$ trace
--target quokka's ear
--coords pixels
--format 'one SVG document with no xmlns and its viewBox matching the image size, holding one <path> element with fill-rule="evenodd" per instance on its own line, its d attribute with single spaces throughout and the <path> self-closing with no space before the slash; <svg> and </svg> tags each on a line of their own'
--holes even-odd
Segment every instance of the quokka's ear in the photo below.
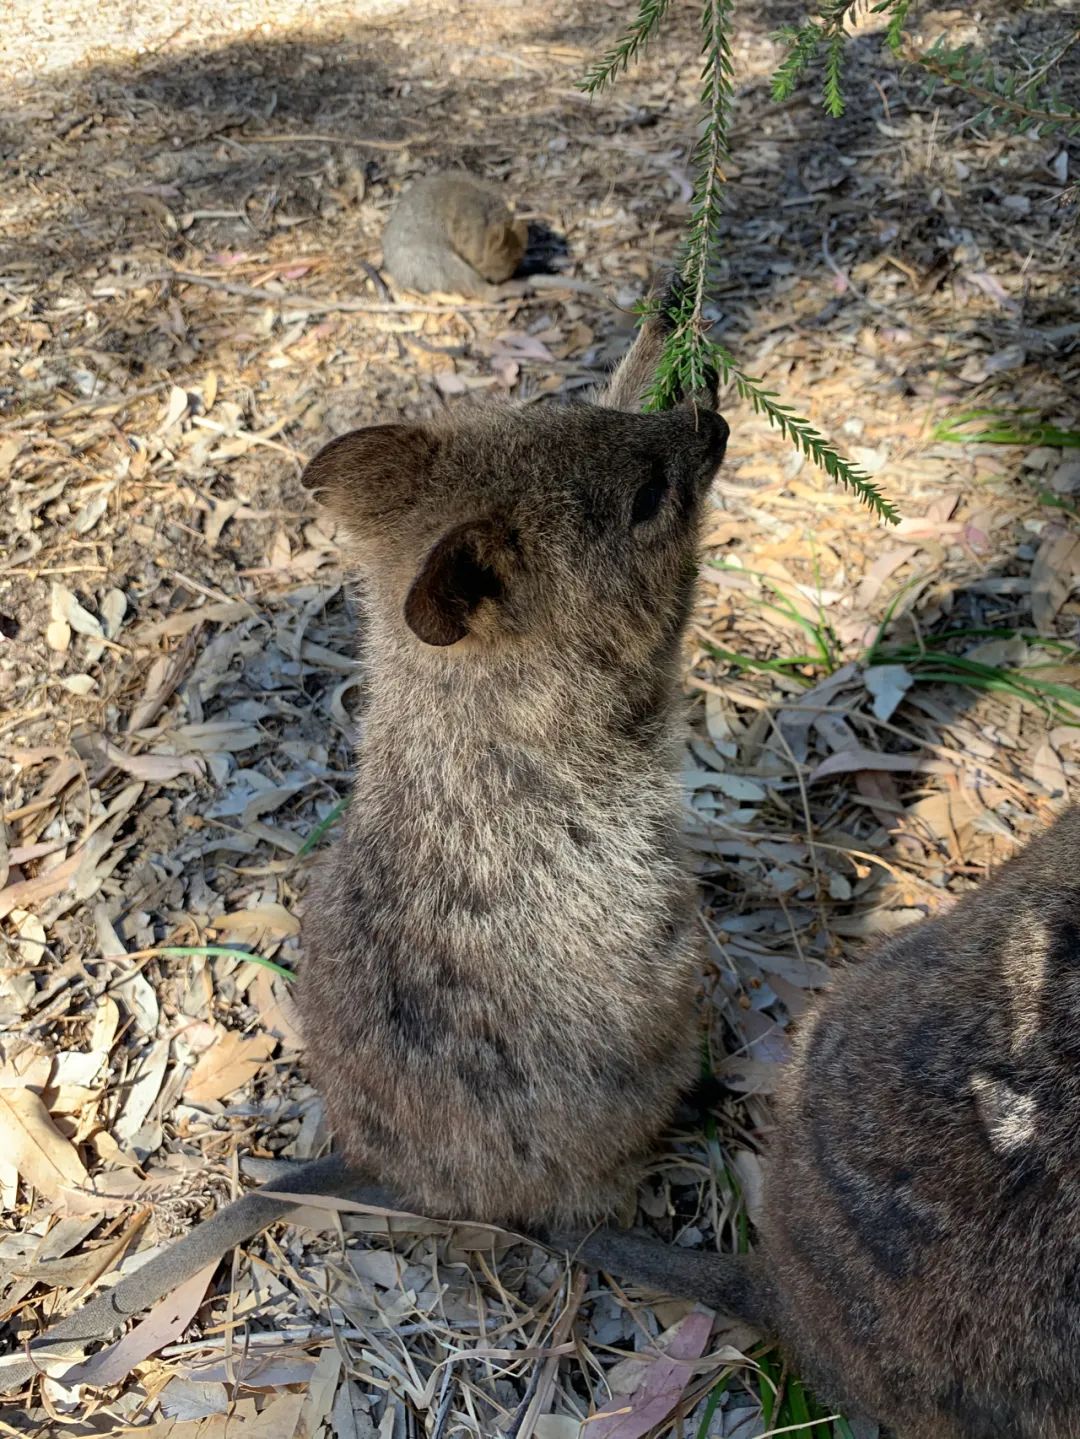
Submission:
<svg viewBox="0 0 1080 1439">
<path fill-rule="evenodd" d="M 658 300 L 654 297 L 654 308 L 644 318 L 631 348 L 596 396 L 595 402 L 605 407 L 628 411 L 640 411 L 655 382 L 664 347 L 674 327 L 673 316 L 679 311 L 685 282 L 676 270 L 670 277 Z M 704 387 L 691 396 L 679 396 L 679 402 L 697 408 L 716 409 L 718 384 L 716 375 L 711 372 L 706 376 Z"/>
<path fill-rule="evenodd" d="M 485 601 L 497 602 L 505 596 L 519 562 L 518 550 L 502 521 L 493 518 L 461 523 L 444 534 L 427 555 L 408 592 L 403 610 L 407 625 L 422 640 L 431 646 L 447 647 L 456 643 L 472 631 L 477 611 Z"/>
<path fill-rule="evenodd" d="M 316 493 L 323 505 L 338 519 L 358 529 L 383 513 L 390 513 L 408 504 L 433 462 L 437 441 L 423 427 L 398 424 L 384 424 L 354 430 L 329 442 L 308 464 L 300 480 L 305 488 Z"/>
</svg>

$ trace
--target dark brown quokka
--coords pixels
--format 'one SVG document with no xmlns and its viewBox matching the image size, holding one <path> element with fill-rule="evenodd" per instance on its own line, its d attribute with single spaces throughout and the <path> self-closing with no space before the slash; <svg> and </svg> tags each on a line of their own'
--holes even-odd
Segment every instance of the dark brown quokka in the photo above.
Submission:
<svg viewBox="0 0 1080 1439">
<path fill-rule="evenodd" d="M 689 404 L 664 414 L 633 414 L 654 371 L 660 337 L 654 334 L 600 405 L 476 408 L 427 425 L 363 429 L 334 442 L 311 463 L 306 480 L 343 524 L 367 598 L 369 695 L 355 787 L 342 834 L 306 911 L 300 1002 L 311 1069 L 345 1158 L 423 1212 L 523 1224 L 606 1211 L 630 1186 L 693 1072 L 694 900 L 680 855 L 673 713 L 679 645 L 692 600 L 701 502 L 724 451 L 728 426 L 712 411 Z"/>
<path fill-rule="evenodd" d="M 908 929 L 840 978 L 803 1033 L 789 1076 L 767 1178 L 758 1252 L 746 1258 L 687 1252 L 608 1231 L 587 1237 L 578 1253 L 589 1262 L 663 1292 L 684 1294 L 753 1322 L 782 1340 L 825 1401 L 889 1423 L 902 1439 L 1076 1439 L 1080 1432 L 1080 810 L 1074 809 L 944 916 Z"/>
<path fill-rule="evenodd" d="M 664 341 L 664 322 L 651 319 L 597 403 L 554 408 L 504 406 L 463 410 L 430 425 L 381 425 L 336 439 L 310 463 L 305 479 L 344 525 L 366 596 L 369 696 L 355 786 L 344 829 L 306 907 L 300 999 L 312 1073 L 326 1100 L 342 1157 L 316 1162 L 239 1200 L 35 1341 L 32 1355 L 103 1335 L 290 1209 L 269 1192 L 348 1193 L 367 1202 L 521 1226 L 599 1216 L 627 1191 L 693 1074 L 694 902 L 680 852 L 674 711 L 680 641 L 691 605 L 702 500 L 724 453 L 728 426 L 710 408 L 689 404 L 661 415 L 638 413 Z M 32 1362 L 0 1370 L 0 1386 L 22 1382 L 34 1371 Z"/>
</svg>

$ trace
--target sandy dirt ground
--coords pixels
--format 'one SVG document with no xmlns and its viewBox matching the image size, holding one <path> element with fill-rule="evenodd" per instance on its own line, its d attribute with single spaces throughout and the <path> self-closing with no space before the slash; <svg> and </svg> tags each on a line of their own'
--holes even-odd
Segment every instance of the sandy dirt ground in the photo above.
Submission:
<svg viewBox="0 0 1080 1439">
<path fill-rule="evenodd" d="M 258 961 L 296 967 L 306 884 L 349 783 L 351 720 L 364 686 L 354 661 L 356 622 L 333 532 L 298 486 L 303 462 L 332 434 L 363 421 L 428 415 L 491 394 L 541 403 L 590 386 L 629 343 L 633 304 L 674 257 L 687 220 L 699 70 L 695 7 L 677 4 L 644 61 L 593 103 L 575 85 L 629 15 L 623 0 L 385 4 L 81 5 L 13 0 L 0 40 L 0 730 L 0 1344 L 19 1344 L 99 1282 L 229 1198 L 252 1160 L 318 1154 L 329 1136 L 304 1068 L 287 978 Z M 754 1213 L 770 1104 L 788 1032 L 836 964 L 855 963 L 869 941 L 945 906 L 1052 817 L 1077 786 L 1080 318 L 1076 210 L 1058 202 L 1080 162 L 1059 140 L 985 130 L 964 95 L 926 91 L 866 23 L 849 45 L 847 114 L 828 120 L 812 83 L 781 106 L 768 97 L 778 27 L 802 13 L 784 0 L 740 8 L 734 50 L 738 97 L 712 317 L 739 361 L 876 476 L 904 517 L 886 530 L 731 395 L 729 459 L 715 488 L 698 606 L 686 652 L 688 836 L 701 877 L 703 1039 L 729 1093 L 706 1128 L 674 1131 L 640 1196 L 639 1221 L 679 1244 L 736 1243 Z M 0 1410 L 9 1433 L 191 1435 L 582 1439 L 662 1433 L 753 1439 L 770 1428 L 769 1385 L 794 1382 L 758 1335 L 568 1270 L 540 1249 L 459 1226 L 314 1209 L 256 1241 L 193 1296 L 188 1316 L 156 1314 L 124 1352 L 89 1358 L 76 1386 L 45 1378 Z M 498 180 L 534 224 L 531 262 L 591 280 L 610 302 L 572 295 L 478 306 L 387 296 L 377 270 L 386 211 L 410 177 L 453 162 Z M 1065 34 L 1065 7 L 924 10 L 921 32 L 981 39 L 1012 64 Z M 684 1359 L 642 1366 L 656 1343 Z"/>
</svg>

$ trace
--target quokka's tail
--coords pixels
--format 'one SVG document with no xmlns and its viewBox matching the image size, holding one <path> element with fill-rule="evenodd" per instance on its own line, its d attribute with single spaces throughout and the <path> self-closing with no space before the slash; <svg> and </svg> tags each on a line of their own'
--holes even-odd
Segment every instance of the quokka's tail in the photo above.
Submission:
<svg viewBox="0 0 1080 1439">
<path fill-rule="evenodd" d="M 751 1255 L 730 1255 L 681 1249 L 607 1228 L 588 1233 L 559 1234 L 551 1239 L 552 1246 L 567 1249 L 571 1256 L 599 1269 L 662 1293 L 693 1299 L 709 1307 L 745 1321 L 768 1333 L 775 1333 L 775 1303 L 759 1257 Z"/>
</svg>

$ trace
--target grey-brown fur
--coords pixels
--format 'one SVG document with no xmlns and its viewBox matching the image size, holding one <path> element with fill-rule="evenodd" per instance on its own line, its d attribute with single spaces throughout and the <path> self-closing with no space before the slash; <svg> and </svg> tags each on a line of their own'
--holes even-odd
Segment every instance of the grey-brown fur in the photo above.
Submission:
<svg viewBox="0 0 1080 1439">
<path fill-rule="evenodd" d="M 301 999 L 312 1070 L 326 1097 L 344 1158 L 317 1162 L 244 1197 L 33 1343 L 38 1355 L 102 1336 L 294 1207 L 265 1192 L 346 1193 L 365 1202 L 508 1223 L 597 1216 L 625 1190 L 694 1071 L 692 896 L 679 851 L 672 714 L 679 642 L 691 601 L 700 503 L 727 441 L 724 420 L 692 405 L 665 415 L 634 414 L 654 373 L 665 326 L 651 320 L 594 406 L 476 408 L 430 427 L 378 426 L 335 440 L 312 462 L 306 479 L 345 522 L 368 596 L 371 693 L 350 816 L 307 906 Z M 630 525 L 634 497 L 664 489 L 655 517 Z M 34 1360 L 0 1370 L 0 1388 L 21 1384 L 34 1373 Z"/>
<path fill-rule="evenodd" d="M 527 223 L 516 219 L 497 188 L 463 171 L 453 171 L 425 176 L 413 182 L 398 199 L 383 234 L 383 265 L 397 285 L 422 293 L 440 291 L 478 299 L 489 298 L 495 286 L 511 278 L 526 252 Z"/>
<path fill-rule="evenodd" d="M 586 1240 L 581 1251 L 589 1261 L 667 1292 L 690 1294 L 717 1308 L 740 1313 L 779 1336 L 827 1402 L 886 1421 L 902 1439 L 1076 1439 L 1080 1428 L 1080 812 L 1074 809 L 944 916 L 908 929 L 840 978 L 807 1027 L 789 1075 L 767 1179 L 758 1253 L 753 1260 L 690 1253 L 604 1231 Z"/>
<path fill-rule="evenodd" d="M 481 301 L 497 301 L 539 290 L 564 290 L 587 293 L 602 301 L 602 293 L 588 282 L 560 274 L 534 274 L 516 281 L 511 279 L 526 253 L 528 237 L 527 222 L 516 218 L 496 187 L 463 171 L 455 170 L 417 179 L 402 194 L 388 219 L 383 236 L 383 267 L 398 286 L 422 293 L 441 292 Z"/>
</svg>

